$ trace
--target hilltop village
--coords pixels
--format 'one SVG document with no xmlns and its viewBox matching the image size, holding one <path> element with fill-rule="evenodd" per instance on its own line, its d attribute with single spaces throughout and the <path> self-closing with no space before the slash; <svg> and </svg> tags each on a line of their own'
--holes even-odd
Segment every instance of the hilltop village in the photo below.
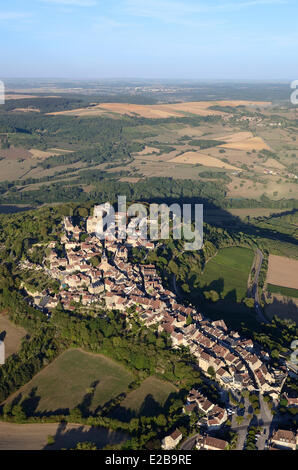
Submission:
<svg viewBox="0 0 298 470">
<path fill-rule="evenodd" d="M 129 251 L 134 247 L 143 248 L 148 251 L 154 249 L 154 243 L 136 236 L 130 235 L 120 240 L 117 236 L 117 223 L 127 215 L 123 213 L 116 213 L 116 232 L 108 234 L 105 240 L 100 240 L 96 234 L 98 216 L 88 217 L 83 226 L 74 225 L 71 217 L 65 217 L 63 221 L 64 228 L 59 245 L 55 242 L 48 243 L 49 253 L 42 266 L 23 261 L 21 267 L 42 270 L 49 276 L 59 282 L 59 292 L 55 293 L 49 291 L 37 292 L 26 291 L 32 303 L 48 315 L 60 302 L 65 310 L 74 310 L 78 307 L 87 310 L 92 306 L 93 311 L 97 308 L 115 309 L 125 313 L 132 307 L 145 326 L 155 327 L 160 331 L 165 331 L 170 335 L 173 348 L 187 347 L 196 359 L 200 369 L 213 376 L 221 388 L 233 392 L 245 389 L 269 394 L 274 399 L 278 398 L 287 376 L 287 367 L 274 368 L 269 366 L 269 355 L 250 339 L 241 338 L 236 331 L 229 331 L 223 320 L 211 321 L 193 308 L 179 304 L 174 293 L 164 288 L 154 266 L 146 264 L 137 265 L 129 262 Z M 225 413 L 212 407 L 214 411 L 209 416 L 211 426 L 226 419 Z M 208 403 L 204 405 L 201 397 L 200 402 L 206 412 L 212 411 Z M 187 406 L 194 406 L 193 394 Z"/>
</svg>

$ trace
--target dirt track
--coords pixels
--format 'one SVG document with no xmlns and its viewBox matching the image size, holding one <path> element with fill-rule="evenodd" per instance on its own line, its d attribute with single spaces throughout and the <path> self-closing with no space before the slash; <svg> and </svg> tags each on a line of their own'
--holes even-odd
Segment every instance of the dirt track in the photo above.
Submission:
<svg viewBox="0 0 298 470">
<path fill-rule="evenodd" d="M 5 450 L 54 450 L 74 448 L 78 442 L 83 442 L 87 441 L 96 443 L 100 449 L 108 444 L 119 444 L 125 440 L 125 435 L 119 432 L 109 431 L 104 428 L 97 428 L 74 424 L 63 424 L 59 423 L 47 424 L 19 424 L 0 422 L 0 451 Z M 54 436 L 55 440 L 55 445 L 48 446 L 48 436 Z"/>
</svg>

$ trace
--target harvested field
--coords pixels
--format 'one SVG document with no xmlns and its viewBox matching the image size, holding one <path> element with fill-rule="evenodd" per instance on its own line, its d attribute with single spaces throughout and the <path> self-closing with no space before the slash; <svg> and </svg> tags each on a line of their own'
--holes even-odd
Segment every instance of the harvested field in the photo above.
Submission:
<svg viewBox="0 0 298 470">
<path fill-rule="evenodd" d="M 235 133 L 219 137 L 218 136 L 218 140 L 220 140 L 224 141 L 228 143 L 232 143 L 241 141 L 253 138 L 253 136 L 252 132 L 238 132 L 236 133 Z"/>
<path fill-rule="evenodd" d="M 19 148 L 15 147 L 11 147 L 8 149 L 0 149 L 0 157 L 11 160 L 28 159 L 32 157 L 30 151 L 20 147 Z"/>
<path fill-rule="evenodd" d="M 272 214 L 281 213 L 287 211 L 287 209 L 279 209 L 259 208 L 241 208 L 239 209 L 228 209 L 228 210 L 232 215 L 237 216 L 241 218 L 245 218 L 246 216 L 255 217 L 267 217 L 271 215 Z"/>
<path fill-rule="evenodd" d="M 59 150 L 51 149 L 53 150 L 44 151 L 37 149 L 30 149 L 30 152 L 33 157 L 39 159 L 45 159 L 51 156 L 60 155 L 65 152 L 66 154 L 68 151 Z"/>
<path fill-rule="evenodd" d="M 111 431 L 107 429 L 98 427 L 92 427 L 78 424 L 54 423 L 18 424 L 12 423 L 0 422 L 0 451 L 7 450 L 53 450 L 70 449 L 75 448 L 78 442 L 92 442 L 96 444 L 99 449 L 108 445 L 118 444 L 124 441 L 127 437 L 124 433 L 117 431 Z M 48 436 L 53 436 L 55 441 L 54 445 L 48 445 Z"/>
<path fill-rule="evenodd" d="M 197 102 L 187 102 L 171 104 L 151 105 L 139 105 L 127 103 L 101 103 L 97 105 L 86 108 L 81 108 L 77 109 L 52 113 L 48 113 L 53 115 L 66 114 L 81 116 L 91 116 L 100 115 L 104 113 L 112 113 L 124 115 L 138 115 L 147 118 L 160 119 L 158 118 L 179 117 L 184 116 L 187 114 L 193 114 L 202 116 L 215 115 L 223 115 L 223 112 L 210 109 L 209 108 L 216 105 L 221 106 L 259 106 L 266 106 L 270 104 L 266 102 L 240 101 L 201 101 Z"/>
<path fill-rule="evenodd" d="M 5 100 L 13 100 L 28 99 L 39 98 L 39 96 L 38 95 L 20 94 L 9 94 L 8 92 L 5 96 Z"/>
<path fill-rule="evenodd" d="M 270 150 L 270 147 L 265 143 L 261 137 L 251 137 L 243 140 L 235 141 L 225 144 L 220 145 L 219 147 L 227 149 L 232 149 L 249 151 L 256 150 L 264 150 L 262 149 Z"/>
<path fill-rule="evenodd" d="M 140 180 L 140 178 L 132 177 L 122 177 L 124 178 L 120 178 L 119 181 L 123 182 L 136 183 Z"/>
<path fill-rule="evenodd" d="M 298 269 L 298 260 L 293 259 L 279 256 L 275 255 L 269 255 L 269 263 L 267 277 L 267 283 L 277 286 L 287 287 L 293 289 L 298 289 L 298 275 L 297 277 Z"/>
<path fill-rule="evenodd" d="M 17 94 L 7 93 L 5 96 L 5 100 L 17 100 L 26 99 L 45 98 L 59 98 L 59 96 L 49 95 L 42 95 L 24 94 Z"/>
<path fill-rule="evenodd" d="M 136 153 L 137 157 L 138 156 L 150 155 L 156 152 L 157 153 L 158 153 L 161 151 L 157 148 L 147 146 L 141 151 Z"/>
<path fill-rule="evenodd" d="M 57 152 L 55 153 L 59 154 L 71 153 L 75 150 L 69 150 L 57 148 L 53 148 L 49 149 L 49 151 L 53 152 Z"/>
<path fill-rule="evenodd" d="M 40 113 L 40 109 L 36 108 L 32 108 L 28 107 L 29 108 L 16 108 L 11 111 L 13 112 L 17 112 L 15 113 L 21 112 L 28 113 L 35 112 Z"/>
<path fill-rule="evenodd" d="M 264 164 L 265 167 L 272 169 L 272 168 L 281 169 L 281 170 L 285 169 L 285 166 L 278 161 L 272 158 L 269 158 Z"/>
<path fill-rule="evenodd" d="M 186 164 L 190 164 L 194 165 L 196 164 L 200 164 L 204 166 L 213 167 L 224 168 L 224 169 L 241 171 L 241 169 L 226 163 L 218 159 L 199 152 L 187 152 L 183 154 L 174 158 L 170 161 L 174 163 Z"/>
<path fill-rule="evenodd" d="M 24 338 L 27 333 L 25 329 L 19 326 L 14 325 L 7 316 L 0 312 L 0 339 L 4 339 L 5 345 L 5 357 L 6 359 L 11 355 L 17 352 L 21 345 L 22 338 Z"/>
</svg>

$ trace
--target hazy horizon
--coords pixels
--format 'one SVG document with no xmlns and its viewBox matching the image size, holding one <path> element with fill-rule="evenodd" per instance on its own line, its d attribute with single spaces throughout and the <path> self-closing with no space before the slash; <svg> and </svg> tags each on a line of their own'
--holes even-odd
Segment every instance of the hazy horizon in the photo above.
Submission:
<svg viewBox="0 0 298 470">
<path fill-rule="evenodd" d="M 289 81 L 298 77 L 297 55 L 298 35 L 296 26 L 298 6 L 295 0 L 185 0 L 112 0 L 105 2 L 98 0 L 28 0 L 25 5 L 22 0 L 11 0 L 0 12 L 0 38 L 5 47 L 0 69 L 0 78 L 32 78 L 84 80 L 120 79 L 163 80 L 218 80 Z"/>
</svg>

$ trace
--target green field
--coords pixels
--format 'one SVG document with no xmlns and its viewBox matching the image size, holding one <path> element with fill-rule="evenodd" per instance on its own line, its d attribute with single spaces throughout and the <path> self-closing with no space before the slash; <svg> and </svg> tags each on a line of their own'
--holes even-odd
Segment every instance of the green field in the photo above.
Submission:
<svg viewBox="0 0 298 470">
<path fill-rule="evenodd" d="M 219 250 L 218 254 L 208 262 L 200 280 L 200 289 L 203 291 L 208 291 L 213 290 L 219 293 L 221 299 L 223 299 L 235 302 L 240 302 L 246 295 L 248 278 L 252 265 L 254 257 L 253 251 L 247 248 L 235 247 L 230 247 Z"/>
<path fill-rule="evenodd" d="M 128 386 L 133 380 L 132 374 L 123 367 L 112 360 L 108 358 L 98 355 L 89 354 L 79 350 L 68 350 L 60 356 L 52 363 L 37 375 L 20 391 L 25 408 L 38 413 L 65 411 L 72 409 L 83 402 L 89 396 L 88 406 L 90 410 L 94 411 L 98 406 L 102 406 L 112 398 L 127 390 Z M 90 395 L 90 388 L 94 388 L 94 393 Z"/>
<path fill-rule="evenodd" d="M 281 286 L 277 286 L 272 284 L 267 284 L 267 290 L 272 293 L 279 294 L 287 297 L 294 298 L 298 298 L 298 289 L 289 288 Z"/>
<path fill-rule="evenodd" d="M 177 390 L 171 383 L 160 380 L 153 376 L 143 381 L 139 388 L 129 393 L 123 402 L 121 402 L 121 406 L 113 412 L 113 417 L 124 420 L 136 416 L 148 416 L 157 415 L 163 412 L 163 408 L 170 394 L 177 392 Z"/>
</svg>

